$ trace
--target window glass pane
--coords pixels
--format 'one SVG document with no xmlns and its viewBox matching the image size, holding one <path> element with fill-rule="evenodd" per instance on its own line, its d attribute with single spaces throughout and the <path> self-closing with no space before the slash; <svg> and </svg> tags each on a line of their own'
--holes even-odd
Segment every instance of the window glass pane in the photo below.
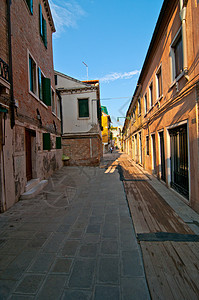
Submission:
<svg viewBox="0 0 199 300">
<path fill-rule="evenodd" d="M 39 99 L 42 100 L 43 99 L 42 90 L 42 77 L 41 70 L 42 69 L 38 68 L 38 85 L 39 95 Z"/>
<path fill-rule="evenodd" d="M 79 110 L 79 115 L 80 119 L 82 117 L 89 117 L 89 110 L 88 103 L 88 99 L 80 99 L 78 100 Z"/>
<path fill-rule="evenodd" d="M 157 78 L 158 90 L 158 98 L 162 96 L 162 76 L 161 67 L 157 74 Z"/>
<path fill-rule="evenodd" d="M 150 105 L 153 106 L 153 84 L 151 84 L 149 88 L 150 101 Z"/>
<path fill-rule="evenodd" d="M 55 112 L 56 107 L 55 106 L 55 101 L 54 92 L 52 89 L 52 113 L 53 111 L 55 114 L 56 110 Z"/>
<path fill-rule="evenodd" d="M 147 95 L 145 93 L 145 113 L 147 113 Z"/>
<path fill-rule="evenodd" d="M 183 53 L 182 42 L 182 38 L 180 35 L 180 37 L 176 44 L 174 48 L 175 60 L 175 66 L 176 78 L 183 70 Z"/>
<path fill-rule="evenodd" d="M 36 65 L 32 58 L 29 55 L 29 77 L 30 87 L 30 91 L 31 91 L 36 94 Z"/>
<path fill-rule="evenodd" d="M 40 28 L 40 34 L 43 38 L 43 23 L 42 12 L 42 8 L 40 3 L 39 6 L 39 14 Z"/>
<path fill-rule="evenodd" d="M 29 76 L 30 90 L 31 91 L 33 92 L 33 78 L 32 71 L 33 73 L 32 66 L 32 60 L 30 56 L 29 59 Z"/>
<path fill-rule="evenodd" d="M 60 111 L 61 107 L 59 106 L 61 106 L 59 97 L 57 97 L 57 117 L 59 117 L 60 119 L 61 115 L 61 109 Z"/>
</svg>

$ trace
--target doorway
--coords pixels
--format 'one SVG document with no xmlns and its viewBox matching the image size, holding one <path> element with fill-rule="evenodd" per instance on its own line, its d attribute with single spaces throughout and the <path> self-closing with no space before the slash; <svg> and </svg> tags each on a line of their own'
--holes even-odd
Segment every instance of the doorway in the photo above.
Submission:
<svg viewBox="0 0 199 300">
<path fill-rule="evenodd" d="M 37 136 L 36 135 L 34 131 L 27 129 L 25 129 L 25 143 L 26 161 L 26 173 L 27 181 L 31 180 L 33 178 L 32 163 L 32 157 L 33 141 L 33 137 Z"/>
<path fill-rule="evenodd" d="M 165 155 L 164 140 L 164 135 L 163 131 L 161 132 L 159 132 L 160 146 L 160 159 L 161 167 L 160 165 L 161 169 L 160 167 L 161 175 L 161 181 L 162 179 L 165 183 L 166 179 L 165 166 Z"/>
<path fill-rule="evenodd" d="M 155 134 L 153 134 L 151 135 L 152 145 L 152 170 L 153 174 L 157 174 L 156 161 L 156 147 L 155 138 Z"/>
<path fill-rule="evenodd" d="M 186 124 L 169 130 L 170 137 L 171 157 L 171 187 L 172 187 L 188 199 L 189 199 L 189 174 L 188 153 L 187 126 Z"/>
</svg>

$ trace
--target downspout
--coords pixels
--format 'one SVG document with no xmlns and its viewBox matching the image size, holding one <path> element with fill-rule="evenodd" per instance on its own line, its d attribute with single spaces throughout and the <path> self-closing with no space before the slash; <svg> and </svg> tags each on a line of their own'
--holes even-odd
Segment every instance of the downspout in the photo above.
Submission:
<svg viewBox="0 0 199 300">
<path fill-rule="evenodd" d="M 186 25 L 186 16 L 187 8 L 183 3 L 183 6 L 181 0 L 180 2 L 180 16 L 182 24 L 182 34 L 183 52 L 183 69 L 185 74 L 185 78 L 188 80 L 189 79 L 188 74 L 188 67 L 187 50 L 187 42 Z"/>
<path fill-rule="evenodd" d="M 15 104 L 13 86 L 13 75 L 12 60 L 12 56 L 11 31 L 11 16 L 10 12 L 11 0 L 7 0 L 7 13 L 8 31 L 8 36 L 9 54 L 9 72 L 10 90 L 10 106 L 11 122 L 11 126 L 12 130 L 15 125 Z"/>
</svg>

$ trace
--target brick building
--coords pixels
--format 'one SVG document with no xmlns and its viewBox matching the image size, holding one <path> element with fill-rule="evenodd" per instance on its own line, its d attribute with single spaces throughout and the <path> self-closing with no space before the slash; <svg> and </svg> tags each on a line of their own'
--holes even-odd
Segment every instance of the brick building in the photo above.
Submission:
<svg viewBox="0 0 199 300">
<path fill-rule="evenodd" d="M 12 82 L 13 96 L 10 101 L 13 113 L 11 121 L 11 132 L 5 136 L 9 137 L 10 144 L 9 151 L 6 152 L 4 157 L 5 163 L 12 161 L 12 171 L 10 174 L 10 185 L 5 187 L 8 191 L 11 190 L 5 206 L 4 210 L 8 208 L 16 202 L 23 193 L 34 187 L 35 191 L 39 190 L 45 182 L 41 180 L 48 178 L 54 171 L 62 166 L 61 131 L 60 113 L 56 104 L 54 75 L 52 45 L 52 34 L 55 30 L 48 1 L 46 0 L 12 0 L 9 6 L 10 11 L 11 37 L 11 41 L 10 46 L 12 62 Z M 30 190 L 27 198 L 32 195 Z M 1 30 L 3 30 L 2 23 Z M 5 50 L 5 46 L 2 46 Z"/>
<path fill-rule="evenodd" d="M 197 211 L 199 211 L 199 166 L 198 105 L 199 67 L 198 61 L 199 49 L 199 2 L 194 0 L 182 1 L 184 0 L 177 1 L 165 0 L 162 7 L 156 26 L 134 94 L 127 113 L 125 123 L 123 129 L 123 146 L 126 152 L 138 163 L 168 186 L 178 193 L 185 202 Z"/>
<path fill-rule="evenodd" d="M 63 152 L 65 156 L 69 157 L 68 165 L 88 165 L 92 166 L 99 165 L 102 154 L 101 122 L 100 94 L 99 81 L 97 80 L 91 80 L 83 82 L 56 71 L 55 70 L 56 86 L 60 99 L 61 97 L 62 109 L 62 142 Z"/>
<path fill-rule="evenodd" d="M 14 186 L 13 163 L 12 159 L 13 151 L 13 146 L 12 148 L 13 140 L 12 138 L 13 136 L 12 128 L 13 124 L 13 112 L 14 110 L 13 101 L 12 84 L 11 86 L 12 78 L 12 74 L 10 52 L 11 49 L 10 44 L 10 11 L 8 1 L 4 0 L 1 1 L 0 10 L 1 19 L 0 30 L 1 41 L 0 44 L 0 212 L 5 210 L 15 201 L 11 199 L 14 198 Z"/>
</svg>

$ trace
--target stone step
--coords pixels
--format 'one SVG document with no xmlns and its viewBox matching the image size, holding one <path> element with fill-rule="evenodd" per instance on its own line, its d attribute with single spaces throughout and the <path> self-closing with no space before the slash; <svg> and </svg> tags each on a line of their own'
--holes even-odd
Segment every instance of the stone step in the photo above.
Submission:
<svg viewBox="0 0 199 300">
<path fill-rule="evenodd" d="M 25 187 L 25 192 L 27 192 L 35 186 L 40 182 L 40 179 L 38 178 L 34 179 L 30 179 L 32 180 L 28 181 Z"/>
<path fill-rule="evenodd" d="M 48 180 L 43 180 L 38 183 L 38 184 L 28 191 L 23 193 L 20 197 L 20 200 L 26 200 L 31 199 L 38 195 L 42 190 L 48 183 Z"/>
</svg>

